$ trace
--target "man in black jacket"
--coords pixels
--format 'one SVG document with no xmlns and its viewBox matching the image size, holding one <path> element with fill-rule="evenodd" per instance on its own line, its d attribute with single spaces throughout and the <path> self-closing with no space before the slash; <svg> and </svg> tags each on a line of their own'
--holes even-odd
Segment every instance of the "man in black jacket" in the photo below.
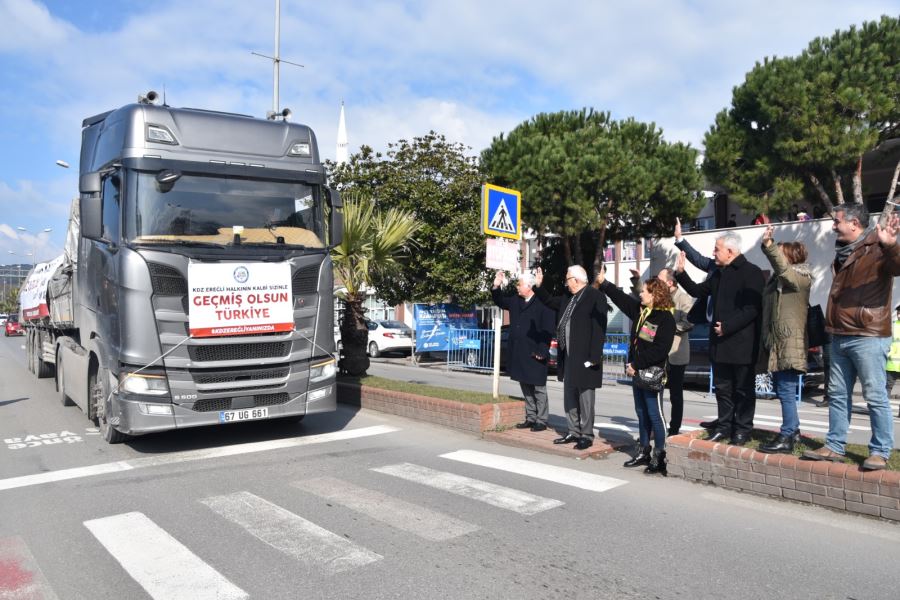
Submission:
<svg viewBox="0 0 900 600">
<path fill-rule="evenodd" d="M 745 445 L 752 430 L 755 407 L 755 375 L 754 366 L 758 352 L 760 333 L 759 321 L 764 277 L 760 268 L 746 260 L 740 249 L 740 239 L 733 231 L 717 237 L 713 258 L 719 267 L 701 284 L 695 283 L 684 271 L 684 253 L 679 256 L 676 266 L 676 280 L 688 293 L 697 298 L 710 295 L 712 299 L 712 315 L 710 331 L 710 360 L 714 365 L 713 380 L 718 408 L 718 422 L 710 438 L 711 441 L 721 441 L 730 437 L 733 445 Z"/>
<path fill-rule="evenodd" d="M 540 301 L 558 312 L 557 339 L 559 352 L 557 370 L 558 378 L 564 381 L 564 406 L 566 413 L 568 430 L 566 435 L 553 441 L 557 444 L 576 442 L 575 449 L 583 450 L 592 446 L 593 440 L 595 389 L 602 386 L 603 350 L 607 324 L 607 299 L 603 293 L 589 285 L 586 270 L 577 264 L 567 270 L 565 283 L 571 295 L 553 297 L 541 287 L 543 276 L 541 269 L 537 269 L 534 291 Z"/>
<path fill-rule="evenodd" d="M 510 321 L 507 340 L 506 369 L 511 379 L 519 382 L 525 402 L 526 420 L 515 426 L 520 429 L 529 428 L 533 431 L 546 431 L 549 412 L 546 386 L 549 349 L 554 330 L 554 313 L 534 296 L 534 277 L 529 273 L 522 274 L 517 281 L 517 295 L 504 295 L 500 288 L 504 280 L 503 271 L 497 271 L 492 288 L 492 299 L 497 306 L 508 311 Z"/>
</svg>

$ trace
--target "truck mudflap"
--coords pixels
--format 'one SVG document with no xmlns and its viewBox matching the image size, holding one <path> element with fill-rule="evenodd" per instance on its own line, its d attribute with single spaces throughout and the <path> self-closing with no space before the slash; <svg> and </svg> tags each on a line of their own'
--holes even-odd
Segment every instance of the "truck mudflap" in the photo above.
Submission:
<svg viewBox="0 0 900 600">
<path fill-rule="evenodd" d="M 138 435 L 174 429 L 227 424 L 237 422 L 301 417 L 307 414 L 336 411 L 336 385 L 333 381 L 325 385 L 302 393 L 285 403 L 271 406 L 243 408 L 233 408 L 226 410 L 195 411 L 178 404 L 164 404 L 118 397 L 119 418 L 116 429 L 128 435 Z"/>
</svg>

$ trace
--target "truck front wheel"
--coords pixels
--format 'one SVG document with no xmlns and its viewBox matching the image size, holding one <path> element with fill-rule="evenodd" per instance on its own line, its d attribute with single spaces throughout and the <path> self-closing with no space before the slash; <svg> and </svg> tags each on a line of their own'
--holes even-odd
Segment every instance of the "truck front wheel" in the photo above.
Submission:
<svg viewBox="0 0 900 600">
<path fill-rule="evenodd" d="M 122 433 L 109 423 L 107 416 L 111 399 L 106 384 L 98 374 L 98 369 L 91 369 L 89 377 L 90 400 L 92 404 L 96 423 L 104 440 L 111 444 L 116 444 L 124 442 L 129 436 Z"/>
</svg>

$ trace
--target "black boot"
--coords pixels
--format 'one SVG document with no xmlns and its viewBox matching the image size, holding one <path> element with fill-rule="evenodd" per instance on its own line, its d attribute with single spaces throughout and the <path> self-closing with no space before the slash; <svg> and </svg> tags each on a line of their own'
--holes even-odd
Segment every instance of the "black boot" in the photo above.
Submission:
<svg viewBox="0 0 900 600">
<path fill-rule="evenodd" d="M 667 476 L 667 467 L 666 450 L 654 450 L 649 465 L 645 468 L 644 473 L 649 474 L 654 474 L 658 473 L 664 476 Z"/>
<path fill-rule="evenodd" d="M 789 454 L 793 452 L 795 440 L 793 436 L 788 436 L 779 434 L 770 442 L 759 447 L 759 451 L 763 453 L 780 453 Z"/>
<path fill-rule="evenodd" d="M 630 468 L 650 464 L 651 456 L 651 448 L 648 446 L 641 449 L 638 454 L 631 459 L 625 462 L 622 466 Z"/>
</svg>

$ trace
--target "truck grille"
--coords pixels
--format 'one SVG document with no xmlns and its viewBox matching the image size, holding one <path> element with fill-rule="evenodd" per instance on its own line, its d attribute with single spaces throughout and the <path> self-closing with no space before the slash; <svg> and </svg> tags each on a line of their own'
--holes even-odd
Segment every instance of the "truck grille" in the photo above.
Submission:
<svg viewBox="0 0 900 600">
<path fill-rule="evenodd" d="M 166 265 L 150 262 L 148 265 L 152 284 L 153 294 L 163 296 L 184 296 L 188 294 L 187 284 L 185 279 L 178 270 Z"/>
<path fill-rule="evenodd" d="M 231 409 L 231 398 L 213 398 L 211 399 L 203 399 L 194 403 L 193 408 L 194 412 L 211 412 Z M 254 396 L 254 403 L 252 408 L 267 406 L 281 405 L 288 402 L 290 398 L 289 394 L 285 393 L 278 393 L 276 394 L 263 394 Z"/>
<path fill-rule="evenodd" d="M 290 342 L 267 342 L 261 343 L 225 344 L 202 346 L 189 346 L 188 350 L 191 360 L 200 362 L 257 359 L 284 357 L 288 352 Z"/>
<path fill-rule="evenodd" d="M 289 373 L 289 366 L 271 368 L 238 370 L 228 369 L 202 370 L 191 370 L 190 372 L 195 383 L 201 384 L 222 383 L 239 382 L 270 379 L 277 379 L 286 377 Z"/>
<path fill-rule="evenodd" d="M 292 294 L 296 296 L 316 293 L 318 285 L 319 265 L 311 265 L 300 268 L 296 271 L 292 278 Z"/>
</svg>

